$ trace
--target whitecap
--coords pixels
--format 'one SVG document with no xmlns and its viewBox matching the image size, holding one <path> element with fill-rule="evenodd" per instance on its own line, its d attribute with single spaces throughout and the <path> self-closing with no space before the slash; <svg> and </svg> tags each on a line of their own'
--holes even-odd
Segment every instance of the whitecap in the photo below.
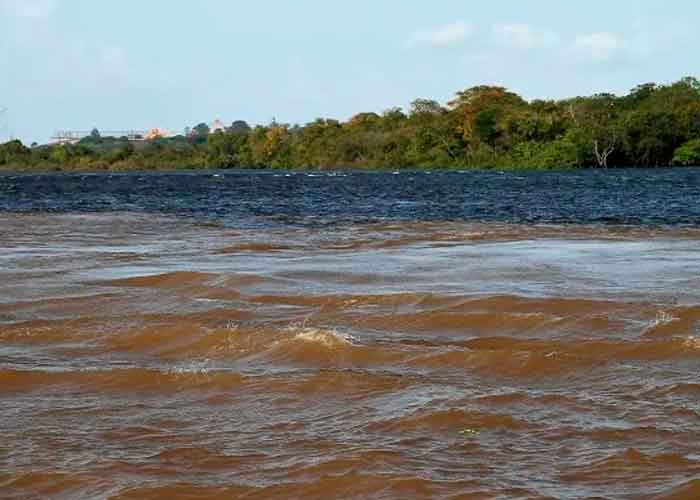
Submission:
<svg viewBox="0 0 700 500">
<path fill-rule="evenodd" d="M 700 337 L 695 336 L 691 336 L 684 339 L 683 344 L 685 348 L 690 349 L 696 350 L 700 350 Z"/>
<path fill-rule="evenodd" d="M 320 344 L 326 347 L 330 348 L 353 345 L 355 343 L 356 339 L 350 335 L 340 333 L 336 331 L 312 328 L 306 328 L 299 332 L 294 336 L 293 340 Z"/>
</svg>

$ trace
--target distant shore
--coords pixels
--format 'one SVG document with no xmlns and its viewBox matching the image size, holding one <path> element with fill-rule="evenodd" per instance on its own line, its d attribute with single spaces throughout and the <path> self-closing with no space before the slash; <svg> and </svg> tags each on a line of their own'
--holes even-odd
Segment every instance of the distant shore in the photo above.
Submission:
<svg viewBox="0 0 700 500">
<path fill-rule="evenodd" d="M 211 126 L 201 123 L 176 136 L 158 133 L 136 138 L 103 136 L 96 128 L 84 137 L 71 138 L 60 144 L 26 146 L 17 140 L 0 145 L 0 171 L 128 171 L 251 168 L 340 170 L 345 169 L 548 169 L 687 166 L 700 165 L 700 80 L 689 76 L 669 85 L 641 84 L 623 96 L 604 94 L 560 100 L 526 100 L 502 87 L 478 86 L 457 93 L 455 99 L 443 106 L 434 100 L 416 99 L 407 111 L 395 107 L 382 113 L 359 113 L 348 120 L 320 119 L 302 126 L 274 122 L 252 127 L 243 121 L 235 121 L 228 127 L 217 121 Z"/>
</svg>

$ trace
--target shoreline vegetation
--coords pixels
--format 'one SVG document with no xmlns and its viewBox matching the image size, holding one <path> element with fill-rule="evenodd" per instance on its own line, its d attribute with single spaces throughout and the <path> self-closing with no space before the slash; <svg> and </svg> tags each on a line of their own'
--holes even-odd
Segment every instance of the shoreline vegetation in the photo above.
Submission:
<svg viewBox="0 0 700 500">
<path fill-rule="evenodd" d="M 687 77 L 668 85 L 650 83 L 639 85 L 623 96 L 604 94 L 560 100 L 526 100 L 500 86 L 477 86 L 457 93 L 455 99 L 444 106 L 433 100 L 416 99 L 407 110 L 393 108 L 381 113 L 360 113 L 344 122 L 331 119 L 319 119 L 302 126 L 276 123 L 251 127 L 244 121 L 233 122 L 231 126 L 213 133 L 205 123 L 195 126 L 190 134 L 144 141 L 102 136 L 97 129 L 77 143 L 27 146 L 16 140 L 0 145 L 0 171 L 117 171 L 243 168 L 324 169 L 436 169 L 440 168 L 547 169 L 627 167 L 700 166 L 700 79 Z"/>
</svg>

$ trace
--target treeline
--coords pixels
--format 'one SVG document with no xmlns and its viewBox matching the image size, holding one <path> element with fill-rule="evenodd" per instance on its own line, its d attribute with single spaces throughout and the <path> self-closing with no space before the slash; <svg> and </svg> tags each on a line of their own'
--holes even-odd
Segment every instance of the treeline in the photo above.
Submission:
<svg viewBox="0 0 700 500">
<path fill-rule="evenodd" d="M 141 142 L 130 142 L 125 138 L 100 137 L 98 130 L 77 144 L 26 147 L 16 140 L 0 146 L 0 168 L 23 170 L 122 170 L 190 168 L 493 168 L 516 168 L 643 167 L 700 165 L 700 80 L 688 77 L 670 85 L 642 84 L 623 96 L 604 94 L 560 100 L 526 100 L 500 86 L 478 86 L 457 93 L 455 99 L 444 106 L 435 101 L 422 99 L 414 101 L 407 111 L 395 107 L 382 113 L 361 113 L 344 122 L 331 119 L 319 119 L 303 126 L 275 123 L 250 128 L 245 122 L 235 122 L 228 128 L 211 133 L 205 124 L 196 125 L 188 135 Z"/>
</svg>

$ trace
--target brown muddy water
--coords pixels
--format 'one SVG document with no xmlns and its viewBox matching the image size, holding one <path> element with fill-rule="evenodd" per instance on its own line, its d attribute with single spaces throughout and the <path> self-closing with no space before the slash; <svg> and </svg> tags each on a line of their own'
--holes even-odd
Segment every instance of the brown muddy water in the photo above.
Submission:
<svg viewBox="0 0 700 500">
<path fill-rule="evenodd" d="M 700 499 L 700 232 L 692 230 L 447 222 L 356 223 L 340 227 L 228 228 L 179 217 L 121 213 L 72 215 L 0 214 L 3 247 L 0 262 L 0 498 L 239 499 L 326 498 L 633 498 Z"/>
</svg>

